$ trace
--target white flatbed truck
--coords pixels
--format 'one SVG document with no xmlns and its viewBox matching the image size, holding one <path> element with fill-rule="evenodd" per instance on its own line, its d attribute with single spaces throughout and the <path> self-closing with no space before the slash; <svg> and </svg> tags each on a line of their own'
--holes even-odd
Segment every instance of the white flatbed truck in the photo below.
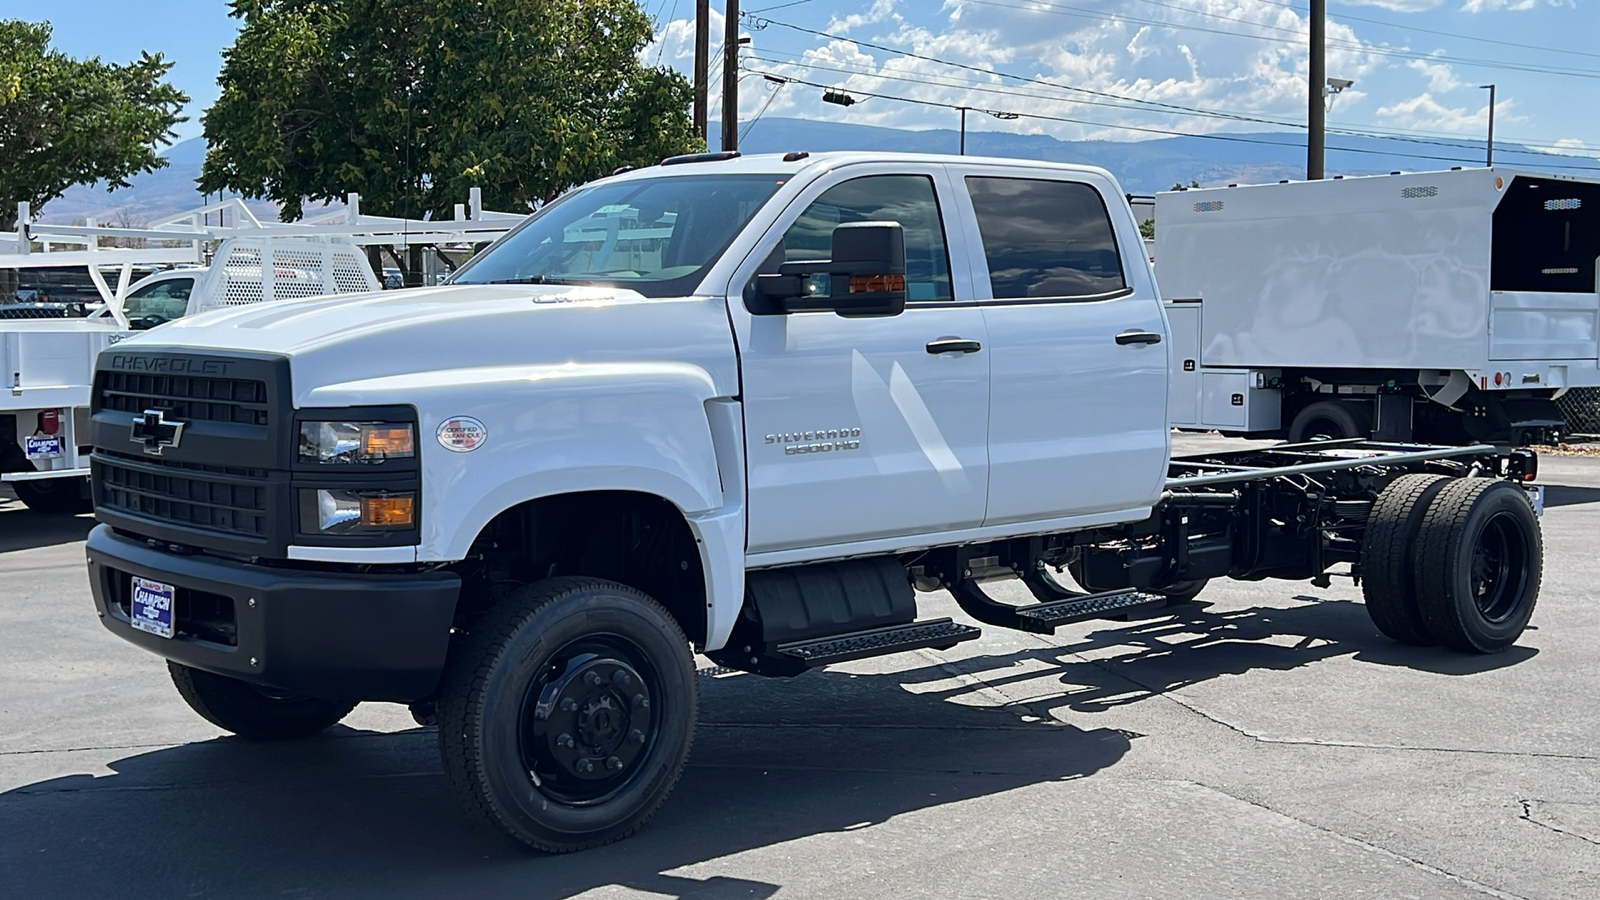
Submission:
<svg viewBox="0 0 1600 900">
<path fill-rule="evenodd" d="M 1156 268 L 1173 337 L 1172 422 L 1179 427 L 1299 441 L 1319 437 L 1369 437 L 1392 441 L 1542 443 L 1558 440 L 1564 419 L 1553 401 L 1570 388 L 1600 387 L 1600 289 L 1595 270 L 1600 251 L 1600 181 L 1494 167 L 1164 192 L 1156 196 Z"/>
<path fill-rule="evenodd" d="M 335 297 L 204 314 L 134 337 L 100 355 L 91 420 L 97 526 L 86 543 L 95 607 L 112 633 L 165 658 L 178 691 L 201 716 L 245 738 L 286 740 L 329 728 L 361 701 L 401 702 L 437 730 L 448 784 L 472 816 L 528 847 L 566 852 L 614 841 L 638 829 L 676 784 L 695 731 L 697 651 L 725 666 L 776 677 L 877 654 L 954 646 L 981 633 L 970 621 L 919 617 L 917 592 L 948 591 L 977 624 L 1047 634 L 1068 623 L 1153 610 L 1192 599 L 1212 577 L 1310 579 L 1357 573 L 1375 625 L 1399 641 L 1494 653 L 1516 642 L 1534 608 L 1543 564 L 1533 452 L 1344 440 L 1170 458 L 1168 326 L 1131 211 L 1111 175 L 1090 167 L 966 157 L 800 152 L 779 156 L 695 155 L 588 183 L 547 206 L 436 288 Z M 989 597 L 985 583 L 1020 578 L 1036 602 L 1014 606 Z"/>
</svg>

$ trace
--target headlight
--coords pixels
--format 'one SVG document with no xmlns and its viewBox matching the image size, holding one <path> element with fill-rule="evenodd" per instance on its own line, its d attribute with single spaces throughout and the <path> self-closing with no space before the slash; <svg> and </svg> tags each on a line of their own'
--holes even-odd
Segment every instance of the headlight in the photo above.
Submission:
<svg viewBox="0 0 1600 900">
<path fill-rule="evenodd" d="M 315 534 L 350 534 L 412 530 L 416 522 L 416 493 L 407 491 L 302 489 L 300 495 L 302 530 L 310 531 L 309 526 L 315 526 Z"/>
<path fill-rule="evenodd" d="M 409 458 L 415 455 L 414 431 L 411 424 L 336 421 L 301 422 L 298 453 L 300 461 L 327 464 L 376 463 L 390 459 Z"/>
</svg>

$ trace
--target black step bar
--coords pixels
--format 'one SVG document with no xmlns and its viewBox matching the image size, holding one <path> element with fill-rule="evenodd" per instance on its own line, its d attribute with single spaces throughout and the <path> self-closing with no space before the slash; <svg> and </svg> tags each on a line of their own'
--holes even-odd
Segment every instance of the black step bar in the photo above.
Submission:
<svg viewBox="0 0 1600 900">
<path fill-rule="evenodd" d="M 1056 628 L 1073 622 L 1120 617 L 1128 613 L 1163 606 L 1167 599 L 1161 594 L 1129 588 L 1093 594 L 1067 594 L 1061 598 L 1023 606 L 1014 606 L 998 602 L 989 597 L 975 581 L 965 579 L 950 587 L 950 591 L 963 611 L 985 624 L 1040 634 L 1053 634 Z"/>
<path fill-rule="evenodd" d="M 724 665 L 765 675 L 790 676 L 825 665 L 924 648 L 949 649 L 959 643 L 977 638 L 982 633 L 979 628 L 954 622 L 949 617 L 772 645 L 753 654 L 735 657 L 730 648 L 712 656 L 716 661 Z"/>
</svg>

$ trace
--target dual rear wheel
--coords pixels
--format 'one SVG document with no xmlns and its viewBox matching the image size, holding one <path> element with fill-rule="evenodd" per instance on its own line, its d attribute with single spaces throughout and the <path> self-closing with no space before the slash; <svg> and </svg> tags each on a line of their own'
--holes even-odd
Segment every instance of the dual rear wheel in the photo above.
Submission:
<svg viewBox="0 0 1600 900">
<path fill-rule="evenodd" d="M 1362 546 L 1363 594 L 1370 617 L 1381 632 L 1400 642 L 1422 646 L 1439 644 L 1459 651 L 1485 653 L 1500 652 L 1512 646 L 1526 628 L 1536 603 L 1542 574 L 1542 540 L 1537 518 L 1524 491 L 1513 483 L 1487 478 L 1451 478 L 1410 473 L 1395 480 L 1382 491 L 1373 507 Z"/>
</svg>

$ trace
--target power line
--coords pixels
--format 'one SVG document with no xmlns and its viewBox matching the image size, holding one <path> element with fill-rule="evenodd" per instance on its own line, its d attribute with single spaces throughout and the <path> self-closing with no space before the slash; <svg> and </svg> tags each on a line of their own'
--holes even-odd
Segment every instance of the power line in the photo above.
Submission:
<svg viewBox="0 0 1600 900">
<path fill-rule="evenodd" d="M 1396 29 L 1497 45 L 1537 51 L 1543 53 L 1555 53 L 1595 58 L 1600 58 L 1600 53 L 1573 50 L 1507 41 L 1432 29 L 1341 13 L 1334 13 L 1329 17 L 1343 20 L 1354 21 Z M 1285 8 L 1300 12 L 1301 8 L 1294 4 L 1277 0 L 1256 0 L 1262 3 Z M 1142 2 L 1153 2 L 1153 0 L 1142 0 Z"/>
<path fill-rule="evenodd" d="M 964 0 L 974 4 L 1030 12 L 1036 12 L 1114 22 L 1123 22 L 1293 45 L 1307 45 L 1306 38 L 1281 38 L 1265 35 L 1176 23 L 1166 20 L 1152 19 L 1034 0 L 1026 6 L 992 0 Z M 1356 41 L 1328 39 L 1327 47 L 1374 55 L 1437 62 L 1447 62 L 1464 66 L 1509 71 L 1516 71 L 1600 80 L 1600 70 L 1551 67 L 1505 61 L 1476 59 L 1377 46 Z M 1269 29 L 1290 32 L 1294 30 L 1222 16 L 1216 16 L 1231 22 Z"/>
<path fill-rule="evenodd" d="M 1148 100 L 1062 84 L 1044 79 L 1019 75 L 917 53 L 912 51 L 826 32 L 768 18 L 751 16 L 752 28 L 758 30 L 773 25 L 813 36 L 846 42 L 892 54 L 974 72 L 988 76 L 1131 103 L 1134 107 L 1080 99 L 1065 101 L 1127 109 L 1147 107 L 1177 115 L 1190 115 L 1301 129 L 1308 127 L 1302 122 L 1233 113 L 1224 111 Z M 1418 133 L 1426 135 L 1431 133 L 1367 126 L 1363 130 L 1331 129 L 1357 136 L 1385 136 L 1389 133 L 1399 134 Z M 1449 138 L 1449 133 L 1433 132 L 1432 136 Z M 1565 149 L 1552 144 L 1546 144 L 1547 149 Z M 1535 142 L 1521 141 L 1526 146 L 1535 146 Z"/>
<path fill-rule="evenodd" d="M 827 66 L 802 59 L 774 59 L 757 56 L 757 60 L 773 66 L 792 66 L 844 75 L 856 75 L 894 82 L 903 82 L 995 94 L 1017 98 L 1102 106 L 1112 109 L 1126 109 L 1150 112 L 1135 107 L 1036 93 L 1030 93 L 992 86 L 938 79 L 932 75 L 888 74 L 874 70 L 842 69 L 836 66 Z M 1358 138 L 1370 138 L 1461 149 L 1466 140 L 1447 133 L 1435 133 L 1435 139 L 1415 138 L 1402 131 L 1388 133 L 1380 128 L 1329 127 L 1330 133 Z M 1543 155 L 1538 149 L 1564 149 L 1553 144 L 1537 144 L 1506 137 L 1504 143 L 1521 144 L 1529 149 L 1503 149 L 1508 154 Z M 765 50 L 766 56 L 796 56 L 782 51 Z M 1287 128 L 1307 128 L 1302 122 L 1281 122 Z M 1600 162 L 1600 157 L 1586 157 L 1582 155 L 1573 155 L 1573 159 L 1594 159 Z"/>
<path fill-rule="evenodd" d="M 1071 117 L 1055 116 L 1034 112 L 983 109 L 977 110 L 997 117 L 1034 119 L 1104 128 L 1200 139 L 1294 148 L 1298 144 L 1235 135 L 1213 134 L 1196 134 L 1152 127 L 1105 123 Z M 951 110 L 974 109 L 968 106 L 824 84 L 771 72 L 752 70 L 761 75 L 828 91 L 839 91 L 852 95 L 890 100 Z M 1462 163 L 1475 163 L 1476 159 L 1358 148 L 1329 146 L 1328 151 Z M 1546 164 L 1542 168 L 1600 172 L 1600 166 Z"/>
</svg>

